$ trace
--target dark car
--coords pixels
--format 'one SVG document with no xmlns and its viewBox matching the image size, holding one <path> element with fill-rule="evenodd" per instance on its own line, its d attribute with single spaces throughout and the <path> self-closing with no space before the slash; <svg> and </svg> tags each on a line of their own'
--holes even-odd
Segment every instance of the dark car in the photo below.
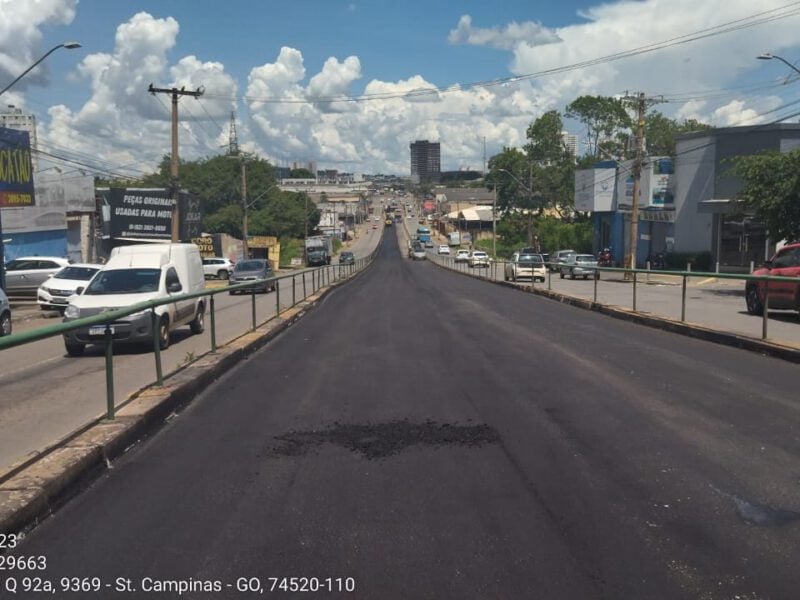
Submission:
<svg viewBox="0 0 800 600">
<path fill-rule="evenodd" d="M 247 281 L 266 280 L 276 277 L 267 259 L 249 259 L 237 263 L 234 268 L 228 281 L 228 286 L 241 284 Z M 228 291 L 232 295 L 239 293 L 251 293 L 260 292 L 264 293 L 276 290 L 276 283 L 274 280 L 265 282 L 251 288 Z"/>
<path fill-rule="evenodd" d="M 339 265 L 355 264 L 355 258 L 352 252 L 346 251 L 340 253 L 339 260 Z"/>
</svg>

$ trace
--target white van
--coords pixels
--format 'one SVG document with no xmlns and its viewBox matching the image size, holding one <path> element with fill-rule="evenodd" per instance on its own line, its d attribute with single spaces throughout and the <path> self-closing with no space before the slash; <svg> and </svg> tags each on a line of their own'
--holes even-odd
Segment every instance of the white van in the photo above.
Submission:
<svg viewBox="0 0 800 600">
<path fill-rule="evenodd" d="M 111 310 L 150 300 L 205 290 L 205 280 L 202 262 L 198 247 L 194 244 L 164 243 L 124 246 L 113 249 L 109 260 L 84 289 L 79 288 L 77 294 L 70 297 L 64 316 L 64 322 L 95 315 Z M 169 347 L 171 330 L 188 323 L 193 334 L 201 334 L 204 329 L 205 298 L 193 298 L 155 307 L 160 349 Z M 147 310 L 119 319 L 110 325 L 114 344 L 139 343 L 152 345 L 151 311 Z M 87 344 L 103 344 L 106 326 L 100 325 L 74 330 L 64 334 L 66 352 L 72 356 L 81 356 Z"/>
</svg>

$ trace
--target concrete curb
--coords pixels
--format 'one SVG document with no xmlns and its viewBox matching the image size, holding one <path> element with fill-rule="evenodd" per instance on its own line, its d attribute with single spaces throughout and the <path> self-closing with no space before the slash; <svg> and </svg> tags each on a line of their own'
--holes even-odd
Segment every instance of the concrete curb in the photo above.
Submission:
<svg viewBox="0 0 800 600">
<path fill-rule="evenodd" d="M 612 317 L 663 330 L 715 343 L 739 348 L 795 363 L 800 363 L 800 348 L 757 339 L 730 332 L 720 331 L 689 322 L 683 322 L 649 314 L 637 312 L 613 305 L 606 305 L 556 292 L 535 286 L 532 292 L 529 287 L 523 288 L 510 282 L 489 280 L 455 270 L 450 271 L 527 293 L 532 293 L 565 304 L 601 313 Z M 447 268 L 433 261 L 440 268 Z"/>
<path fill-rule="evenodd" d="M 189 403 L 210 384 L 240 361 L 260 349 L 287 329 L 338 287 L 355 279 L 368 269 L 369 265 L 351 277 L 334 283 L 310 296 L 295 307 L 286 310 L 252 332 L 246 333 L 218 349 L 216 353 L 208 352 L 190 364 L 167 377 L 162 387 L 145 386 L 117 408 L 115 421 L 108 421 L 99 417 L 56 443 L 36 457 L 26 459 L 0 472 L 0 534 L 17 534 L 31 529 L 52 513 L 84 485 L 110 467 L 111 461 L 122 455 L 146 436 L 154 433 L 166 423 L 171 415 Z"/>
</svg>

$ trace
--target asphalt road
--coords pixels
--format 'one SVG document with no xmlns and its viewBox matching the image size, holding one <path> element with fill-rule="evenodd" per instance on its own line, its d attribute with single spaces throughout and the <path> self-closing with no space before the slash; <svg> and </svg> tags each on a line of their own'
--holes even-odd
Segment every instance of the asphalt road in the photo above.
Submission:
<svg viewBox="0 0 800 600">
<path fill-rule="evenodd" d="M 100 577 L 101 598 L 113 597 L 113 585 L 128 586 L 127 597 L 152 597 L 153 581 L 222 582 L 219 594 L 185 593 L 181 598 L 259 596 L 235 591 L 237 577 L 256 578 L 269 590 L 275 577 L 318 577 L 324 588 L 340 586 L 336 578 L 354 578 L 355 592 L 334 595 L 364 598 L 582 598 L 637 599 L 796 598 L 800 541 L 798 369 L 795 365 L 609 318 L 402 258 L 393 235 L 385 237 L 379 259 L 360 277 L 332 293 L 316 310 L 220 381 L 27 537 L 15 554 L 47 557 L 45 577 L 58 583 L 61 577 Z M 286 598 L 320 595 L 282 593 Z"/>
</svg>

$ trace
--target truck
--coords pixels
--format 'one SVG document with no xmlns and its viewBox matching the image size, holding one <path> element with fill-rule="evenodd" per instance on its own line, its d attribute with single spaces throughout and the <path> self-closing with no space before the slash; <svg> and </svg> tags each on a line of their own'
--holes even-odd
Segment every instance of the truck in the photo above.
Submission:
<svg viewBox="0 0 800 600">
<path fill-rule="evenodd" d="M 417 237 L 423 244 L 427 243 L 431 241 L 431 232 L 429 228 L 423 226 L 419 226 L 416 231 Z"/>
<path fill-rule="evenodd" d="M 452 232 L 448 233 L 448 245 L 453 246 L 459 246 L 461 243 L 461 236 L 459 231 L 455 231 L 457 232 Z"/>
<path fill-rule="evenodd" d="M 333 251 L 331 238 L 327 236 L 313 236 L 307 238 L 305 244 L 306 262 L 308 266 L 321 266 L 330 264 Z"/>
</svg>

